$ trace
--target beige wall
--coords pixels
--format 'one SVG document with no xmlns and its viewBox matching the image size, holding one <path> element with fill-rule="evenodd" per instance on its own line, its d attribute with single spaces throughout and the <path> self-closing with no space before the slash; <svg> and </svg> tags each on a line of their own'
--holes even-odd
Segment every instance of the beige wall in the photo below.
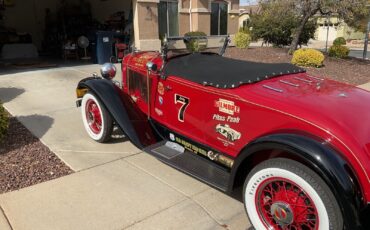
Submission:
<svg viewBox="0 0 370 230">
<path fill-rule="evenodd" d="M 135 47 L 142 51 L 149 50 L 159 50 L 161 43 L 159 39 L 158 22 L 158 4 L 159 0 L 133 0 L 134 6 L 134 25 L 135 43 Z"/>
<path fill-rule="evenodd" d="M 192 14 L 193 18 L 193 30 L 196 31 L 201 31 L 207 34 L 208 36 L 210 33 L 210 19 L 211 21 L 210 13 L 194 13 Z"/>
<path fill-rule="evenodd" d="M 211 0 L 180 0 L 180 24 L 179 26 L 180 30 L 180 34 L 182 34 L 186 31 L 185 27 L 189 25 L 185 20 L 190 20 L 190 16 L 184 16 L 186 15 L 190 15 L 189 10 L 190 5 L 190 1 L 192 1 L 191 11 L 192 31 L 202 31 L 210 35 L 210 23 L 211 19 L 210 15 L 211 11 L 210 7 L 211 5 Z M 228 29 L 228 33 L 233 34 L 238 31 L 238 24 L 239 4 L 239 0 L 225 0 L 229 5 Z M 186 23 L 186 26 L 181 24 Z M 189 28 L 190 31 L 190 25 Z"/>
<path fill-rule="evenodd" d="M 191 0 L 181 0 L 181 5 L 180 3 L 181 7 L 182 8 L 188 9 L 190 6 L 190 1 L 193 1 Z"/>
<path fill-rule="evenodd" d="M 179 35 L 182 36 L 186 33 L 190 31 L 190 14 L 188 13 L 180 13 L 179 16 Z"/>
<path fill-rule="evenodd" d="M 229 14 L 228 19 L 228 34 L 236 34 L 238 32 L 239 26 L 238 14 Z"/>
</svg>

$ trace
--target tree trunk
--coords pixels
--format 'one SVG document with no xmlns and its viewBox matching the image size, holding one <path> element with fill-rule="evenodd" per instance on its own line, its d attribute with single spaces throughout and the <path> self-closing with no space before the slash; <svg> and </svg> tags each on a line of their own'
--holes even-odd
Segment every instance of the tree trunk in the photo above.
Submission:
<svg viewBox="0 0 370 230">
<path fill-rule="evenodd" d="M 299 26 L 296 30 L 294 34 L 294 35 L 289 51 L 290 55 L 291 54 L 297 49 L 299 41 L 299 39 L 302 33 L 304 28 L 310 17 L 310 14 L 307 14 L 306 16 L 305 14 Z"/>
</svg>

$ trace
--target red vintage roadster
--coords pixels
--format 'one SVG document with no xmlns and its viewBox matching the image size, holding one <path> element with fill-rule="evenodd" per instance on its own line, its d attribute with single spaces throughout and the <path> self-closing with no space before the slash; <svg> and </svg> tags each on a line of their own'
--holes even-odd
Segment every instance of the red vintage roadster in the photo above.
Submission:
<svg viewBox="0 0 370 230">
<path fill-rule="evenodd" d="M 77 105 L 81 106 L 83 123 L 90 137 L 99 142 L 109 141 L 114 126 L 119 127 L 134 145 L 169 165 L 229 194 L 241 191 L 247 214 L 255 229 L 329 230 L 350 229 L 370 229 L 363 224 L 369 216 L 370 192 L 370 93 L 352 86 L 308 74 L 302 68 L 289 64 L 272 64 L 248 62 L 222 57 L 228 42 L 227 37 L 220 53 L 192 52 L 170 56 L 169 43 L 174 40 L 194 44 L 194 38 L 175 38 L 165 41 L 161 52 L 132 52 L 122 60 L 122 83 L 113 82 L 116 71 L 113 65 L 107 64 L 102 67 L 102 76 L 92 76 L 79 82 L 77 88 Z"/>
</svg>

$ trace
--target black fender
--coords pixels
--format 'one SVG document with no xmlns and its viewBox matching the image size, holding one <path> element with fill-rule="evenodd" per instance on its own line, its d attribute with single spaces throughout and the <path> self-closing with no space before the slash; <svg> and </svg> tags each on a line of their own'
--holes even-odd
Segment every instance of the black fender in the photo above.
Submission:
<svg viewBox="0 0 370 230">
<path fill-rule="evenodd" d="M 94 77 L 90 77 L 81 80 L 78 84 L 77 89 L 82 89 L 86 88 L 93 92 L 100 100 L 109 112 L 116 123 L 122 130 L 133 144 L 140 149 L 142 149 L 153 142 L 154 144 L 156 138 L 152 135 L 147 134 L 146 130 L 150 133 L 149 123 L 146 116 L 138 109 L 129 96 L 123 93 L 119 87 L 115 85 L 112 81 L 105 79 Z M 138 130 L 143 131 L 141 132 L 147 135 L 139 135 Z"/>
<path fill-rule="evenodd" d="M 263 151 L 274 150 L 275 155 L 267 156 L 267 159 L 275 157 L 282 157 L 279 152 L 285 157 L 300 161 L 317 173 L 327 184 L 338 201 L 340 206 L 347 229 L 362 229 L 361 225 L 360 216 L 361 210 L 364 206 L 362 193 L 355 173 L 350 164 L 334 149 L 325 141 L 321 142 L 305 136 L 294 134 L 274 134 L 260 138 L 247 145 L 246 147 L 235 160 L 231 173 L 231 182 L 229 186 L 229 191 L 233 191 L 235 181 L 242 170 L 251 170 L 251 168 L 245 169 L 245 162 L 251 159 L 254 154 L 263 154 Z M 267 160 L 262 156 L 255 156 L 262 159 Z"/>
</svg>

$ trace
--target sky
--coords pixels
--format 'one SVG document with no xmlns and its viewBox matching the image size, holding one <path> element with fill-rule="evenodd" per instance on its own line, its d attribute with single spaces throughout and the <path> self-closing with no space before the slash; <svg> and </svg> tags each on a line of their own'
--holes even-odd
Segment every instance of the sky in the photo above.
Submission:
<svg viewBox="0 0 370 230">
<path fill-rule="evenodd" d="M 240 0 L 240 5 L 252 5 L 256 4 L 257 0 Z"/>
</svg>

